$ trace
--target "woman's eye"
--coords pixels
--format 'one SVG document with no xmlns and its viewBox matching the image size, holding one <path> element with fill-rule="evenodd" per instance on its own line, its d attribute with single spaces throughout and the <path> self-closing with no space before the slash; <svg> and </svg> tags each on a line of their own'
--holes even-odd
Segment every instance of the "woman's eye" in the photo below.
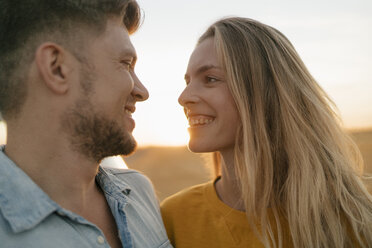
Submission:
<svg viewBox="0 0 372 248">
<path fill-rule="evenodd" d="M 207 76 L 206 79 L 207 83 L 213 83 L 219 81 L 217 78 L 213 77 L 211 77 Z"/>
</svg>

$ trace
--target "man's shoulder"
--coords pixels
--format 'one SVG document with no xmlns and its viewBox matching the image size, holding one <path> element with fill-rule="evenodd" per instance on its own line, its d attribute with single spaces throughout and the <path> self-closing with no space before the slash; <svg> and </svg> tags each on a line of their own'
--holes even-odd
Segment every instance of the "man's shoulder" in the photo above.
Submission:
<svg viewBox="0 0 372 248">
<path fill-rule="evenodd" d="M 105 168 L 105 171 L 107 171 L 114 175 L 118 176 L 122 175 L 123 176 L 128 176 L 128 175 L 136 177 L 139 176 L 139 177 L 143 177 L 148 178 L 141 172 L 133 169 L 129 169 L 123 168 L 124 169 L 116 168 Z"/>
<path fill-rule="evenodd" d="M 160 213 L 159 204 L 152 184 L 148 177 L 138 171 L 129 169 L 121 169 L 105 168 L 106 173 L 111 177 L 113 181 L 118 181 L 127 187 L 124 188 L 131 190 L 125 192 L 127 204 L 125 208 L 129 229 L 134 231 L 131 234 L 135 244 L 140 244 L 139 247 L 155 247 L 151 242 L 162 245 L 158 247 L 171 247 L 166 234 Z"/>
<path fill-rule="evenodd" d="M 135 203 L 143 205 L 147 205 L 152 207 L 158 209 L 158 200 L 153 186 L 149 178 L 140 172 L 135 170 L 129 169 L 104 168 L 105 171 L 113 180 L 115 182 L 122 185 L 126 185 L 126 190 L 125 194 L 127 194 L 127 198 L 131 200 L 132 204 L 136 204 Z"/>
<path fill-rule="evenodd" d="M 138 190 L 149 190 L 153 191 L 153 186 L 149 178 L 140 172 L 132 169 L 125 169 L 109 168 L 105 168 L 106 173 L 107 172 L 118 179 L 126 184 L 131 188 L 135 188 Z"/>
</svg>

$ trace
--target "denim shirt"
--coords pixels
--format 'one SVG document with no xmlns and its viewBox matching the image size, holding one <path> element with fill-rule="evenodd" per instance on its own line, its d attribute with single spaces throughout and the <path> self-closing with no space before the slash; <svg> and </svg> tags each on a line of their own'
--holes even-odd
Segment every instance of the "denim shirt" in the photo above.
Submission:
<svg viewBox="0 0 372 248">
<path fill-rule="evenodd" d="M 77 248 L 110 247 L 103 233 L 99 228 L 82 217 L 61 207 L 55 202 L 43 191 L 11 160 L 4 154 L 4 145 L 0 150 L 0 247 L 13 248 L 21 248 L 25 247 L 32 248 Z M 106 199 L 116 222 L 120 239 L 124 248 L 171 248 L 161 217 L 158 203 L 151 184 L 147 178 L 134 170 L 104 169 L 100 167 L 96 180 L 105 194 Z"/>
</svg>

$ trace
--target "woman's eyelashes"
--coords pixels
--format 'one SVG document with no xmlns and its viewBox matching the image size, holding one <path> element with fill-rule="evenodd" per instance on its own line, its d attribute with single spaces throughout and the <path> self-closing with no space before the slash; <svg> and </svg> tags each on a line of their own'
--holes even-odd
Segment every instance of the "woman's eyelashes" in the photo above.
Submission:
<svg viewBox="0 0 372 248">
<path fill-rule="evenodd" d="M 214 76 L 200 76 L 202 77 L 198 77 L 192 80 L 193 81 L 196 83 L 211 84 L 223 81 L 221 78 Z M 186 86 L 190 84 L 191 82 L 191 81 L 190 77 L 186 76 L 185 78 Z"/>
<path fill-rule="evenodd" d="M 212 76 L 207 76 L 205 77 L 205 81 L 207 84 L 211 84 L 221 81 L 219 78 Z"/>
</svg>

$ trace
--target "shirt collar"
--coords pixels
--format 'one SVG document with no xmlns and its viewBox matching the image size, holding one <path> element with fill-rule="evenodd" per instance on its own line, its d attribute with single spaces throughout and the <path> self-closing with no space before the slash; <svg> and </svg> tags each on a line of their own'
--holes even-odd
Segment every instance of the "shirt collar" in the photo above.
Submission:
<svg viewBox="0 0 372 248">
<path fill-rule="evenodd" d="M 129 195 L 132 190 L 132 188 L 126 183 L 115 176 L 115 169 L 105 168 L 99 167 L 99 171 L 96 177 L 96 180 L 105 194 L 110 195 L 118 200 L 122 200 L 123 198 L 123 193 L 124 195 L 124 199 Z"/>
<path fill-rule="evenodd" d="M 39 224 L 44 219 L 59 208 L 57 204 L 49 198 L 49 196 L 41 189 L 9 158 L 8 158 L 4 152 L 5 146 L 0 146 L 0 209 L 4 217 L 8 222 L 13 232 L 21 232 L 32 228 Z"/>
</svg>

